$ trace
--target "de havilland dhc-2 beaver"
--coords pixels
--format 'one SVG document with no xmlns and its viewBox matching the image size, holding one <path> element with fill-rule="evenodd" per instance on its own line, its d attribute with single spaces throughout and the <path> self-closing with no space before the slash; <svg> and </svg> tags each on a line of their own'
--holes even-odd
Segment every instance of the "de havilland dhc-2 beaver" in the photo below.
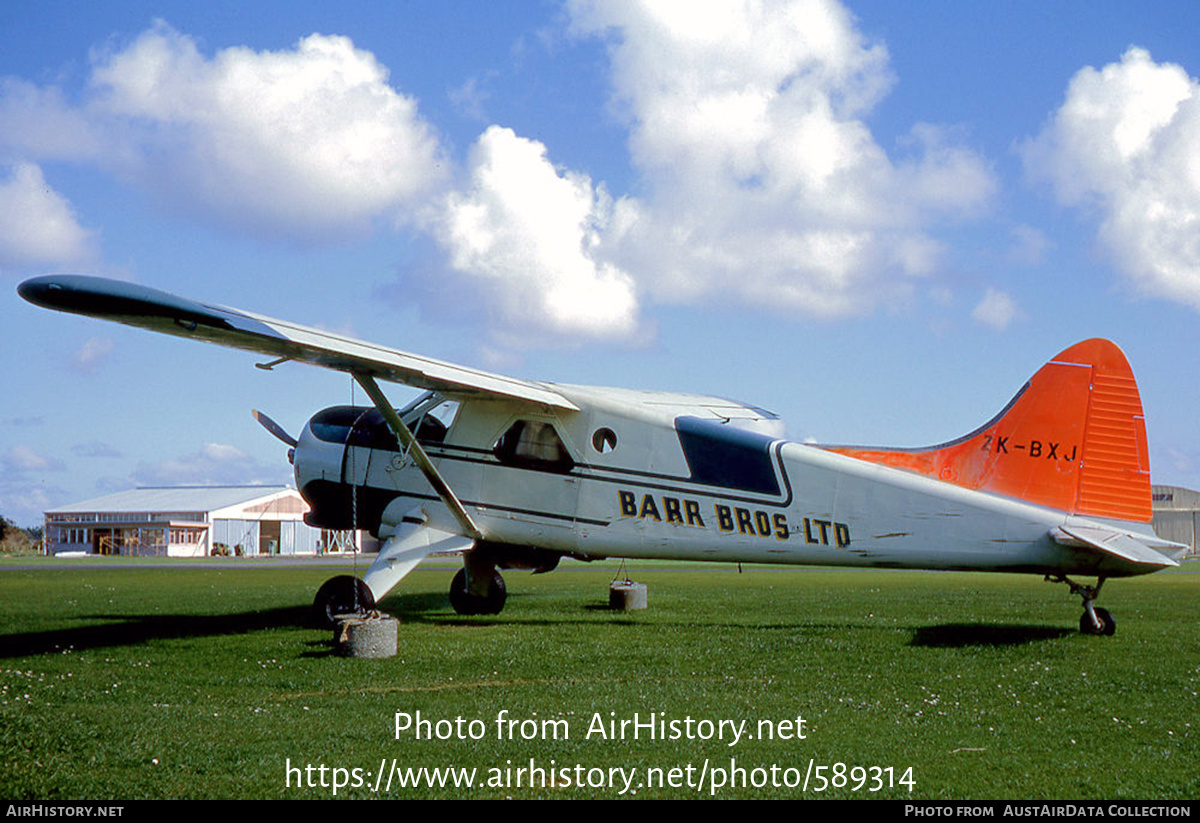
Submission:
<svg viewBox="0 0 1200 823">
<path fill-rule="evenodd" d="M 326 615 L 371 608 L 432 552 L 460 552 L 464 562 L 450 586 L 450 603 L 461 614 L 498 614 L 507 595 L 499 569 L 553 570 L 561 559 L 634 558 L 1028 573 L 1066 584 L 1083 599 L 1082 632 L 1105 636 L 1116 629 L 1111 613 L 1093 604 L 1105 580 L 1175 567 L 1187 546 L 1158 538 L 1151 527 L 1151 490 L 1143 409 L 1130 365 L 1118 347 L 1105 339 L 1090 339 L 1067 348 L 1037 371 L 998 415 L 970 434 L 927 449 L 825 446 L 787 441 L 779 418 L 757 407 L 717 397 L 543 383 L 493 374 L 125 282 L 73 275 L 49 275 L 21 283 L 19 295 L 37 305 L 256 352 L 280 361 L 302 362 L 350 373 L 371 399 L 373 406 L 337 405 L 315 413 L 297 439 L 257 411 L 259 421 L 290 447 L 297 487 L 311 507 L 306 522 L 327 529 L 366 528 L 386 542 L 364 576 L 338 575 L 320 588 L 314 608 Z M 381 380 L 426 390 L 404 408 L 394 409 L 378 386 Z M 1093 586 L 1068 576 L 1095 577 Z"/>
</svg>

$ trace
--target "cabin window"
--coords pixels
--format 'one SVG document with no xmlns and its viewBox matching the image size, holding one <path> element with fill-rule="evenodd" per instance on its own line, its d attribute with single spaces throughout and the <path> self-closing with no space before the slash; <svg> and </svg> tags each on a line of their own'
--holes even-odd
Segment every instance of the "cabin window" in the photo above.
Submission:
<svg viewBox="0 0 1200 823">
<path fill-rule="evenodd" d="M 603 427 L 598 429 L 593 433 L 592 440 L 592 444 L 595 450 L 602 454 L 607 454 L 615 450 L 617 443 L 617 437 L 615 432 L 611 428 Z"/>
<path fill-rule="evenodd" d="M 574 467 L 574 462 L 557 432 L 552 424 L 540 421 L 518 420 L 500 437 L 492 451 L 502 463 L 525 468 L 566 473 Z"/>
<path fill-rule="evenodd" d="M 678 437 L 694 482 L 720 487 L 770 495 L 779 495 L 780 489 L 771 457 L 772 437 L 697 417 L 681 416 L 675 420 Z"/>
</svg>

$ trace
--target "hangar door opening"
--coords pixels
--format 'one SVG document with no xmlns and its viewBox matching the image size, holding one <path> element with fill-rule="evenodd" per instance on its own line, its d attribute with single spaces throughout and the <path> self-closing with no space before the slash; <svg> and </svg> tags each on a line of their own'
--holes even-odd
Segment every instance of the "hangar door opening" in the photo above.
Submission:
<svg viewBox="0 0 1200 823">
<path fill-rule="evenodd" d="M 277 555 L 281 553 L 282 536 L 281 531 L 281 520 L 262 520 L 259 525 L 259 553 L 270 555 Z"/>
</svg>

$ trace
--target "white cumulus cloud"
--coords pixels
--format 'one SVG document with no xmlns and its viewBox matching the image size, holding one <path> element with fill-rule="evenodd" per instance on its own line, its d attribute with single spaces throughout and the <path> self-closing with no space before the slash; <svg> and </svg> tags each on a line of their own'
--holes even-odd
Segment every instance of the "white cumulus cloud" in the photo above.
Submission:
<svg viewBox="0 0 1200 823">
<path fill-rule="evenodd" d="M 1099 217 L 1098 238 L 1117 266 L 1144 292 L 1200 308 L 1200 83 L 1179 65 L 1155 62 L 1146 50 L 1134 47 L 1126 51 L 1119 63 L 1081 69 L 1069 83 L 1065 100 L 1039 135 L 1022 147 L 1027 170 L 1034 178 L 1048 180 L 1060 202 L 1093 210 Z"/>
<path fill-rule="evenodd" d="M 63 468 L 62 463 L 56 459 L 44 456 L 31 447 L 23 444 L 18 444 L 9 449 L 0 460 L 9 471 L 15 473 L 49 471 L 58 471 Z"/>
<path fill-rule="evenodd" d="M 785 313 L 835 317 L 861 313 L 910 289 L 913 278 L 937 270 L 944 250 L 931 229 L 942 223 L 977 215 L 986 207 L 997 183 L 987 163 L 957 141 L 954 130 L 918 122 L 900 142 L 894 158 L 877 143 L 864 119 L 893 84 L 886 47 L 861 37 L 849 12 L 832 0 L 771 0 L 767 2 L 612 3 L 581 0 L 568 5 L 572 34 L 603 38 L 609 47 L 613 108 L 628 127 L 628 149 L 638 177 L 636 195 L 612 197 L 588 175 L 553 165 L 554 149 L 498 126 L 491 126 L 473 146 L 460 188 L 449 196 L 436 231 L 453 267 L 485 301 L 495 335 L 504 345 L 551 336 L 631 339 L 644 333 L 641 319 L 654 304 L 701 302 L 765 307 Z"/>
<path fill-rule="evenodd" d="M 1013 298 L 1005 292 L 992 288 L 988 288 L 984 297 L 972 312 L 973 319 L 998 331 L 1002 331 L 1008 327 L 1019 314 L 1018 306 Z"/>
<path fill-rule="evenodd" d="M 475 276 L 486 288 L 488 301 L 504 318 L 505 324 L 524 335 L 541 330 L 564 336 L 575 334 L 597 337 L 627 337 L 637 324 L 637 302 L 633 280 L 627 273 L 598 255 L 601 237 L 612 221 L 613 206 L 609 197 L 585 175 L 557 169 L 547 158 L 544 144 L 518 136 L 510 130 L 494 126 L 485 131 L 471 151 L 466 188 L 448 196 L 438 236 L 449 254 L 451 265 L 460 272 Z"/>
<path fill-rule="evenodd" d="M 286 50 L 263 51 L 231 46 L 210 56 L 201 52 L 194 39 L 160 22 L 126 45 L 94 55 L 88 84 L 77 105 L 60 90 L 10 79 L 0 82 L 0 152 L 13 156 L 94 163 L 140 185 L 177 210 L 243 230 L 309 241 L 364 230 L 374 218 L 409 221 L 443 183 L 447 173 L 437 134 L 419 114 L 417 101 L 391 86 L 387 69 L 346 37 L 313 34 Z"/>
<path fill-rule="evenodd" d="M 0 176 L 0 270 L 22 270 L 46 266 L 77 264 L 92 259 L 92 233 L 80 226 L 68 201 L 48 185 L 39 166 L 25 162 L 14 165 L 7 176 Z"/>
<path fill-rule="evenodd" d="M 41 86 L 15 77 L 2 77 L 0 81 L 0 146 L 7 155 L 44 160 L 95 160 L 105 149 L 101 126 L 82 108 L 75 107 L 60 88 L 53 86 Z"/>
<path fill-rule="evenodd" d="M 610 45 L 615 103 L 630 127 L 629 150 L 647 185 L 645 198 L 620 203 L 622 218 L 605 249 L 658 300 L 729 299 L 827 317 L 857 313 L 907 286 L 907 276 L 927 273 L 938 265 L 941 247 L 927 232 L 936 221 L 977 214 L 996 188 L 993 173 L 976 154 L 954 143 L 948 130 L 916 123 L 895 160 L 875 141 L 863 118 L 886 93 L 893 81 L 884 45 L 868 42 L 856 29 L 851 14 L 832 0 L 782 2 L 610 3 L 581 0 L 570 6 L 577 34 L 603 36 Z"/>
<path fill-rule="evenodd" d="M 257 52 L 243 47 L 226 48 L 210 58 L 201 54 L 193 40 L 161 24 L 144 33 L 126 49 L 106 56 L 94 68 L 92 82 L 98 97 L 95 107 L 122 120 L 141 140 L 142 152 L 135 162 L 166 191 L 177 191 L 226 218 L 231 215 L 291 234 L 360 226 L 371 217 L 410 210 L 441 180 L 443 169 L 437 138 L 417 110 L 417 102 L 389 86 L 387 70 L 370 53 L 356 48 L 347 37 L 311 34 L 290 50 Z"/>
<path fill-rule="evenodd" d="M 69 365 L 72 370 L 81 374 L 94 374 L 103 362 L 111 353 L 115 345 L 111 338 L 99 337 L 91 337 L 82 344 L 71 356 Z"/>
</svg>

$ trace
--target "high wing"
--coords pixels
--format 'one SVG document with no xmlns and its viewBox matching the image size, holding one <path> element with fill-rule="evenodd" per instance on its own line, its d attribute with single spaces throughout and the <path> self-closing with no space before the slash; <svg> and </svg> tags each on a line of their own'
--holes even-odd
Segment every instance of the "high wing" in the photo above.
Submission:
<svg viewBox="0 0 1200 823">
<path fill-rule="evenodd" d="M 372 378 L 440 392 L 452 397 L 485 394 L 531 402 L 561 410 L 578 411 L 578 407 L 549 385 L 486 372 L 235 309 L 208 304 L 136 284 L 104 278 L 74 275 L 48 275 L 27 280 L 18 287 L 19 294 L 30 302 L 46 308 L 95 317 L 178 336 L 205 341 Z"/>
</svg>

